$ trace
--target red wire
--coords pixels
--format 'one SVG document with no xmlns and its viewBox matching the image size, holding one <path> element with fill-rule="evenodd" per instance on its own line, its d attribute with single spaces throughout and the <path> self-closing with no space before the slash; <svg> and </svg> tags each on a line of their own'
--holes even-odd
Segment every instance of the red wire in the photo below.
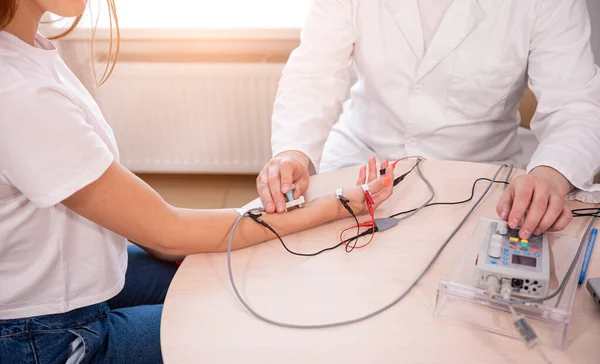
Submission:
<svg viewBox="0 0 600 364">
<path fill-rule="evenodd" d="M 346 231 L 359 227 L 369 227 L 373 229 L 371 233 L 370 238 L 368 242 L 360 246 L 354 246 L 353 249 L 359 248 L 358 249 L 365 247 L 370 244 L 373 240 L 375 232 L 375 221 L 373 209 L 369 207 L 369 212 L 371 217 L 371 221 L 364 222 L 359 224 L 358 226 L 356 225 L 353 226 L 345 229 L 340 233 L 340 242 L 344 241 L 343 235 Z M 348 248 L 349 246 L 349 241 L 348 243 L 344 243 Z M 358 236 L 355 238 L 358 239 Z"/>
<path fill-rule="evenodd" d="M 370 244 L 373 241 L 374 235 L 375 234 L 371 234 L 370 237 L 369 241 L 366 243 L 360 246 L 356 246 L 352 249 L 360 249 L 365 247 Z M 348 246 L 348 244 L 345 245 Z"/>
<path fill-rule="evenodd" d="M 371 196 L 369 192 L 365 190 L 365 199 L 371 220 L 372 221 L 362 223 L 357 226 L 357 225 L 352 226 L 341 231 L 340 236 L 340 242 L 344 242 L 343 234 L 351 229 L 363 227 L 368 227 L 372 228 L 371 236 L 368 242 L 360 246 L 354 246 L 353 249 L 358 249 L 363 248 L 369 245 L 373 240 L 375 232 L 375 220 L 373 206 L 373 201 Z M 391 164 L 394 167 L 400 161 L 412 158 L 418 158 L 422 160 L 427 160 L 423 157 L 419 156 L 407 156 L 397 160 Z M 343 243 L 348 247 L 349 247 L 349 243 Z M 358 239 L 358 236 L 355 238 Z"/>
<path fill-rule="evenodd" d="M 370 244 L 373 240 L 374 236 L 374 231 L 370 234 L 370 238 L 368 242 L 362 245 L 358 246 L 354 246 L 353 249 L 358 249 L 363 248 Z M 340 241 L 342 242 L 344 241 L 343 236 L 344 233 L 357 227 L 356 225 L 351 227 L 350 227 L 343 230 L 340 234 Z M 371 222 L 366 222 L 368 223 L 363 223 L 358 226 L 362 227 L 369 227 L 371 226 Z M 351 243 L 347 242 L 349 243 L 344 243 L 348 248 L 350 244 Z"/>
</svg>

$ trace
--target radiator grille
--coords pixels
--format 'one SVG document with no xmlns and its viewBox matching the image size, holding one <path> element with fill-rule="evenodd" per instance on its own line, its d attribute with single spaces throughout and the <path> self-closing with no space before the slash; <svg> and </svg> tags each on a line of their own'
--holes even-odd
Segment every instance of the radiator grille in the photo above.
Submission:
<svg viewBox="0 0 600 364">
<path fill-rule="evenodd" d="M 121 163 L 134 172 L 149 173 L 257 173 L 270 158 L 270 121 L 272 110 L 283 63 L 167 63 L 121 62 L 107 83 L 92 92 L 114 130 L 121 154 Z"/>
</svg>

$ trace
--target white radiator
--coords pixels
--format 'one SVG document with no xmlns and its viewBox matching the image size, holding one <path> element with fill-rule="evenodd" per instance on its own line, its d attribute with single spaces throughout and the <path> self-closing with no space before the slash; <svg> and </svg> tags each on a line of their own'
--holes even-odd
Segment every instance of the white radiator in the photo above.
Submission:
<svg viewBox="0 0 600 364">
<path fill-rule="evenodd" d="M 271 157 L 270 144 L 270 122 L 273 104 L 283 63 L 200 63 L 120 62 L 106 85 L 92 91 L 106 118 L 113 128 L 121 154 L 121 162 L 132 171 L 139 173 L 257 173 Z"/>
</svg>

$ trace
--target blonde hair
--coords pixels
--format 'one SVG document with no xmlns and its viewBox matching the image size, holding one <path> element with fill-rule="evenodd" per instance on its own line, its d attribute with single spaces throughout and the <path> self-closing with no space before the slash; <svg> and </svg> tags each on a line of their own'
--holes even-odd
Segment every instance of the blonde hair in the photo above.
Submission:
<svg viewBox="0 0 600 364">
<path fill-rule="evenodd" d="M 98 81 L 95 68 L 94 45 L 95 41 L 97 24 L 95 23 L 92 28 L 92 65 L 97 88 L 105 83 L 113 72 L 120 50 L 120 32 L 119 28 L 116 8 L 114 0 L 106 0 L 108 11 L 110 24 L 109 31 L 109 48 L 106 67 L 100 81 Z M 0 0 L 0 30 L 4 29 L 15 17 L 19 0 Z M 49 39 L 54 40 L 59 39 L 68 35 L 76 29 L 84 15 L 78 15 L 73 21 L 69 27 L 65 30 L 56 35 L 49 37 Z"/>
</svg>

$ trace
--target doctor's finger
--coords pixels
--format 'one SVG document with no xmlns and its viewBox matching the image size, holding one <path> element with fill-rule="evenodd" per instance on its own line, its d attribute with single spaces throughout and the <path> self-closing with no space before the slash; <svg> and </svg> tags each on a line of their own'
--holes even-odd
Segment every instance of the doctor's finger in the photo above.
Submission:
<svg viewBox="0 0 600 364">
<path fill-rule="evenodd" d="M 564 205 L 564 200 L 558 196 L 553 194 L 549 198 L 548 206 L 544 215 L 538 225 L 535 229 L 533 233 L 535 235 L 539 235 L 547 230 L 554 225 L 563 211 Z"/>
<path fill-rule="evenodd" d="M 257 179 L 257 186 L 259 195 L 261 202 L 267 213 L 273 213 L 275 210 L 275 206 L 271 194 L 268 183 L 268 176 L 265 170 L 263 174 L 262 172 Z"/>
<path fill-rule="evenodd" d="M 514 187 L 510 185 L 503 193 L 496 206 L 496 211 L 501 220 L 508 220 L 509 214 L 513 203 Z"/>
<path fill-rule="evenodd" d="M 508 225 L 513 229 L 517 228 L 522 220 L 530 204 L 533 194 L 533 185 L 528 183 L 520 183 L 514 186 L 514 198 L 508 220 Z"/>
<path fill-rule="evenodd" d="M 281 188 L 280 192 L 284 194 L 291 190 L 293 183 L 294 185 L 293 175 L 294 175 L 293 171 L 293 167 L 291 163 L 286 160 L 282 160 L 279 165 L 279 172 L 280 176 Z"/>
<path fill-rule="evenodd" d="M 270 192 L 274 202 L 276 210 L 280 213 L 284 212 L 285 208 L 285 200 L 283 195 L 281 191 L 280 174 L 280 170 L 278 165 L 271 165 L 268 169 L 268 181 Z"/>
<path fill-rule="evenodd" d="M 523 239 L 528 239 L 541 221 L 547 210 L 549 202 L 549 189 L 538 184 L 534 190 L 532 199 L 525 219 L 520 229 L 520 237 Z"/>
</svg>

